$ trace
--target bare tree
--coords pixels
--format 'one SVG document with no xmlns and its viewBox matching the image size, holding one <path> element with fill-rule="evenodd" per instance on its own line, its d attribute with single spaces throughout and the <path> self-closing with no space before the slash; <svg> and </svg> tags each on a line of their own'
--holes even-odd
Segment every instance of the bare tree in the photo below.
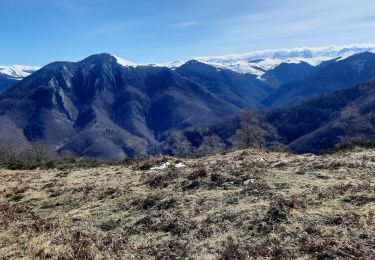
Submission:
<svg viewBox="0 0 375 260">
<path fill-rule="evenodd" d="M 237 130 L 235 134 L 231 139 L 232 142 L 235 147 L 244 148 L 254 147 L 261 148 L 265 145 L 265 139 L 267 135 L 267 131 L 268 125 L 257 115 L 253 112 L 249 110 L 243 110 L 240 115 L 240 129 Z"/>
<path fill-rule="evenodd" d="M 372 129 L 372 127 L 371 123 L 362 117 L 360 115 L 358 111 L 358 110 L 351 106 L 347 108 L 342 112 L 341 117 L 340 123 L 342 128 L 344 129 L 345 135 L 342 142 L 345 143 L 349 143 L 360 137 L 362 132 L 368 131 Z"/>
<path fill-rule="evenodd" d="M 203 138 L 203 142 L 201 146 L 198 148 L 198 152 L 201 154 L 206 155 L 213 154 L 221 151 L 225 149 L 225 144 L 223 143 L 222 142 L 219 136 L 215 135 L 210 135 L 212 136 L 206 136 Z"/>
<path fill-rule="evenodd" d="M 145 156 L 147 153 L 147 143 L 146 141 L 141 139 L 141 138 L 136 137 L 132 137 L 127 140 L 128 146 L 132 148 L 134 157 L 139 158 Z"/>
<path fill-rule="evenodd" d="M 7 161 L 14 160 L 17 156 L 17 151 L 14 146 L 1 142 L 0 143 L 0 161 Z"/>
<path fill-rule="evenodd" d="M 23 142 L 15 143 L 10 143 L 5 141 L 1 141 L 0 139 L 0 161 L 8 161 L 19 160 L 23 159 L 21 157 L 29 146 Z"/>
<path fill-rule="evenodd" d="M 174 132 L 163 145 L 163 150 L 172 152 L 174 155 L 181 156 L 185 156 L 190 154 L 194 151 L 191 144 L 187 139 L 182 132 Z"/>
<path fill-rule="evenodd" d="M 40 162 L 41 161 L 49 160 L 57 158 L 57 154 L 55 150 L 44 141 L 42 140 L 36 140 L 31 143 L 29 149 L 28 149 L 23 152 L 21 152 L 20 157 L 24 157 L 24 159 L 26 159 Z"/>
</svg>

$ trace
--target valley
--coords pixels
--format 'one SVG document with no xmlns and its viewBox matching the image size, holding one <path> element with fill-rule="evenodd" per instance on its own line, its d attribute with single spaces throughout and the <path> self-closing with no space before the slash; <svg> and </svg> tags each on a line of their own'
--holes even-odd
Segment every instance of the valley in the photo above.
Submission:
<svg viewBox="0 0 375 260">
<path fill-rule="evenodd" d="M 82 0 L 1 0 L 0 8 L 0 260 L 184 260 L 288 260 L 292 259 L 305 260 L 375 260 L 375 41 L 375 0 L 288 0 L 284 1 L 232 0 L 147 1 L 117 0 L 98 1 Z"/>
<path fill-rule="evenodd" d="M 298 49 L 259 52 L 225 59 L 198 58 L 187 62 L 162 65 L 139 65 L 109 54 L 96 54 L 78 62 L 54 62 L 31 74 L 31 68 L 17 71 L 14 67 L 4 68 L 0 78 L 7 76 L 2 85 L 9 89 L 0 95 L 0 143 L 26 148 L 35 141 L 42 140 L 60 154 L 71 153 L 79 157 L 86 156 L 117 160 L 130 157 L 161 153 L 177 154 L 171 147 L 177 147 L 183 142 L 189 146 L 186 150 L 192 152 L 201 148 L 203 138 L 218 141 L 223 148 L 236 148 L 233 139 L 241 126 L 239 117 L 244 110 L 252 110 L 254 128 L 272 133 L 264 145 L 270 148 L 275 146 L 301 153 L 306 152 L 321 153 L 353 139 L 374 139 L 374 107 L 371 100 L 375 99 L 372 80 L 375 76 L 375 55 L 371 46 L 344 48 Z M 228 59 L 232 62 L 248 62 L 254 68 L 256 62 L 262 63 L 263 74 L 239 71 L 228 65 Z M 349 133 L 343 129 L 348 125 L 362 125 Z M 199 140 L 192 140 L 185 132 L 194 132 Z M 231 129 L 225 126 L 229 121 L 232 125 Z"/>
</svg>

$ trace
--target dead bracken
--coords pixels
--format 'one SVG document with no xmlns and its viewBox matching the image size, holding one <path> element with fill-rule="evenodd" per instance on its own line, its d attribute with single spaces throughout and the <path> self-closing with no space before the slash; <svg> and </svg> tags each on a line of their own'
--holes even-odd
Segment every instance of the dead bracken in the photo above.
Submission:
<svg viewBox="0 0 375 260">
<path fill-rule="evenodd" d="M 318 156 L 309 154 L 303 155 L 256 150 L 242 150 L 195 159 L 157 157 L 114 165 L 97 165 L 93 168 L 87 167 L 72 167 L 68 170 L 39 168 L 31 170 L 0 170 L 0 259 L 189 259 L 375 259 L 375 183 L 374 179 L 375 159 L 375 149 L 358 149 L 354 151 L 344 151 Z M 171 162 L 168 167 L 160 167 L 167 162 Z"/>
</svg>

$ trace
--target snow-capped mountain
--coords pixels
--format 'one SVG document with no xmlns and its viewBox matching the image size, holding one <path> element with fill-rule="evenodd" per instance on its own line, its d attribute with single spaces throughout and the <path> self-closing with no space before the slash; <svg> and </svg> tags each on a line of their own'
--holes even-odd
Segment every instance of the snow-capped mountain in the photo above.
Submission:
<svg viewBox="0 0 375 260">
<path fill-rule="evenodd" d="M 204 57 L 196 57 L 194 59 L 207 64 L 212 65 L 218 68 L 226 68 L 241 73 L 248 73 L 256 75 L 260 78 L 269 70 L 274 68 L 283 63 L 297 63 L 305 62 L 313 66 L 316 66 L 325 61 L 336 59 L 343 59 L 358 53 L 367 52 L 375 52 L 375 44 L 354 44 L 352 45 L 334 45 L 323 47 L 308 47 L 288 49 L 270 50 L 252 52 L 241 54 L 233 54 L 220 56 Z M 173 68 L 173 63 L 169 64 L 166 66 Z"/>
<path fill-rule="evenodd" d="M 283 56 L 279 53 L 268 54 L 263 60 L 294 62 L 299 59 L 305 59 L 311 62 L 322 56 L 332 60 L 315 67 L 305 62 L 297 63 L 283 63 L 273 69 L 269 69 L 259 81 L 255 75 L 239 73 L 194 60 L 172 69 L 155 65 L 138 65 L 109 54 L 96 54 L 77 62 L 53 62 L 21 81 L 7 78 L 2 73 L 0 76 L 0 102 L 0 140 L 21 140 L 26 143 L 30 140 L 43 140 L 60 151 L 69 151 L 80 156 L 93 156 L 119 160 L 130 155 L 145 154 L 158 148 L 163 138 L 172 132 L 208 125 L 224 118 L 236 117 L 241 110 L 245 108 L 267 112 L 270 109 L 277 112 L 267 119 L 280 129 L 288 144 L 296 140 L 295 128 L 302 133 L 298 145 L 305 145 L 306 136 L 320 128 L 321 121 L 340 114 L 344 105 L 348 102 L 364 88 L 359 87 L 342 95 L 334 95 L 335 99 L 328 102 L 326 97 L 320 103 L 310 102 L 308 111 L 301 105 L 297 113 L 292 113 L 298 103 L 352 87 L 358 84 L 364 84 L 375 77 L 375 53 L 367 52 L 353 55 L 345 59 L 331 59 L 339 55 L 343 57 L 350 54 L 350 50 L 340 50 L 335 53 L 311 52 L 294 52 L 290 50 Z M 372 102 L 374 91 L 369 91 L 354 100 L 359 104 L 357 112 L 367 114 L 360 119 L 371 123 L 371 116 L 375 109 Z M 325 126 L 330 130 L 323 138 L 335 137 L 331 145 L 336 145 L 336 129 L 334 125 Z M 225 125 L 225 133 L 236 129 Z M 315 149 L 313 141 L 305 147 Z M 362 96 L 366 98 L 365 106 L 361 106 Z M 319 114 L 320 110 L 327 111 L 328 115 Z M 352 50 L 353 53 L 372 49 Z M 223 133 L 219 128 L 213 134 Z M 283 111 L 292 117 L 286 118 Z M 281 110 L 289 106 L 289 110 Z M 336 99 L 343 96 L 344 100 Z"/>
<path fill-rule="evenodd" d="M 273 69 L 282 63 L 297 64 L 303 62 L 316 66 L 325 61 L 336 59 L 341 60 L 358 53 L 367 52 L 375 52 L 375 44 L 354 44 L 350 45 L 334 45 L 323 47 L 306 47 L 287 49 L 257 51 L 240 54 L 231 54 L 220 56 L 215 56 L 195 57 L 194 60 L 220 68 L 229 69 L 236 72 L 244 74 L 248 73 L 256 75 L 260 78 L 269 70 Z M 10 66 L 0 66 L 0 73 L 11 78 L 20 80 L 41 68 L 40 67 L 16 65 Z M 113 55 L 119 64 L 126 67 L 148 66 L 161 67 L 168 67 L 174 70 L 189 61 L 176 61 L 169 63 L 138 64 Z"/>
<path fill-rule="evenodd" d="M 40 67 L 28 66 L 19 65 L 7 66 L 1 66 L 0 64 L 0 74 L 2 74 L 11 78 L 14 79 L 20 80 L 28 76 L 32 73 L 40 69 Z"/>
<path fill-rule="evenodd" d="M 191 59 L 213 66 L 219 69 L 228 69 L 243 74 L 251 74 L 255 75 L 260 79 L 264 79 L 263 77 L 266 72 L 271 70 L 284 63 L 289 64 L 299 64 L 304 62 L 313 66 L 317 66 L 323 62 L 335 59 L 338 61 L 359 53 L 368 52 L 375 52 L 375 44 L 353 44 L 351 45 L 334 45 L 322 47 L 306 47 L 287 49 L 257 51 L 240 54 L 233 54 L 218 56 L 195 57 Z M 150 66 L 155 67 L 167 67 L 171 69 L 176 69 L 189 61 L 176 61 L 168 63 L 151 63 L 139 64 L 126 60 L 114 55 L 111 56 L 114 56 L 119 64 L 125 67 Z"/>
<path fill-rule="evenodd" d="M 38 67 L 25 66 L 19 65 L 15 65 L 13 66 L 0 66 L 0 93 L 4 92 L 5 91 L 17 83 L 25 77 L 30 75 L 32 73 L 39 69 Z"/>
</svg>

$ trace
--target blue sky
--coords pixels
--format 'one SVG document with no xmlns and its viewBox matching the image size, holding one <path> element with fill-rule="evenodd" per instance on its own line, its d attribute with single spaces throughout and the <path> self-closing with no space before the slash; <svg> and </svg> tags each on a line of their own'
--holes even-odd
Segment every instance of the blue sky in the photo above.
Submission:
<svg viewBox="0 0 375 260">
<path fill-rule="evenodd" d="M 375 0 L 191 0 L 187 1 L 175 0 L 0 0 L 0 64 L 6 65 L 17 64 L 41 66 L 56 60 L 65 60 L 76 61 L 95 53 L 109 52 L 138 63 L 163 62 L 188 59 L 192 57 L 247 52 L 256 50 L 328 45 L 332 44 L 375 43 Z"/>
</svg>

